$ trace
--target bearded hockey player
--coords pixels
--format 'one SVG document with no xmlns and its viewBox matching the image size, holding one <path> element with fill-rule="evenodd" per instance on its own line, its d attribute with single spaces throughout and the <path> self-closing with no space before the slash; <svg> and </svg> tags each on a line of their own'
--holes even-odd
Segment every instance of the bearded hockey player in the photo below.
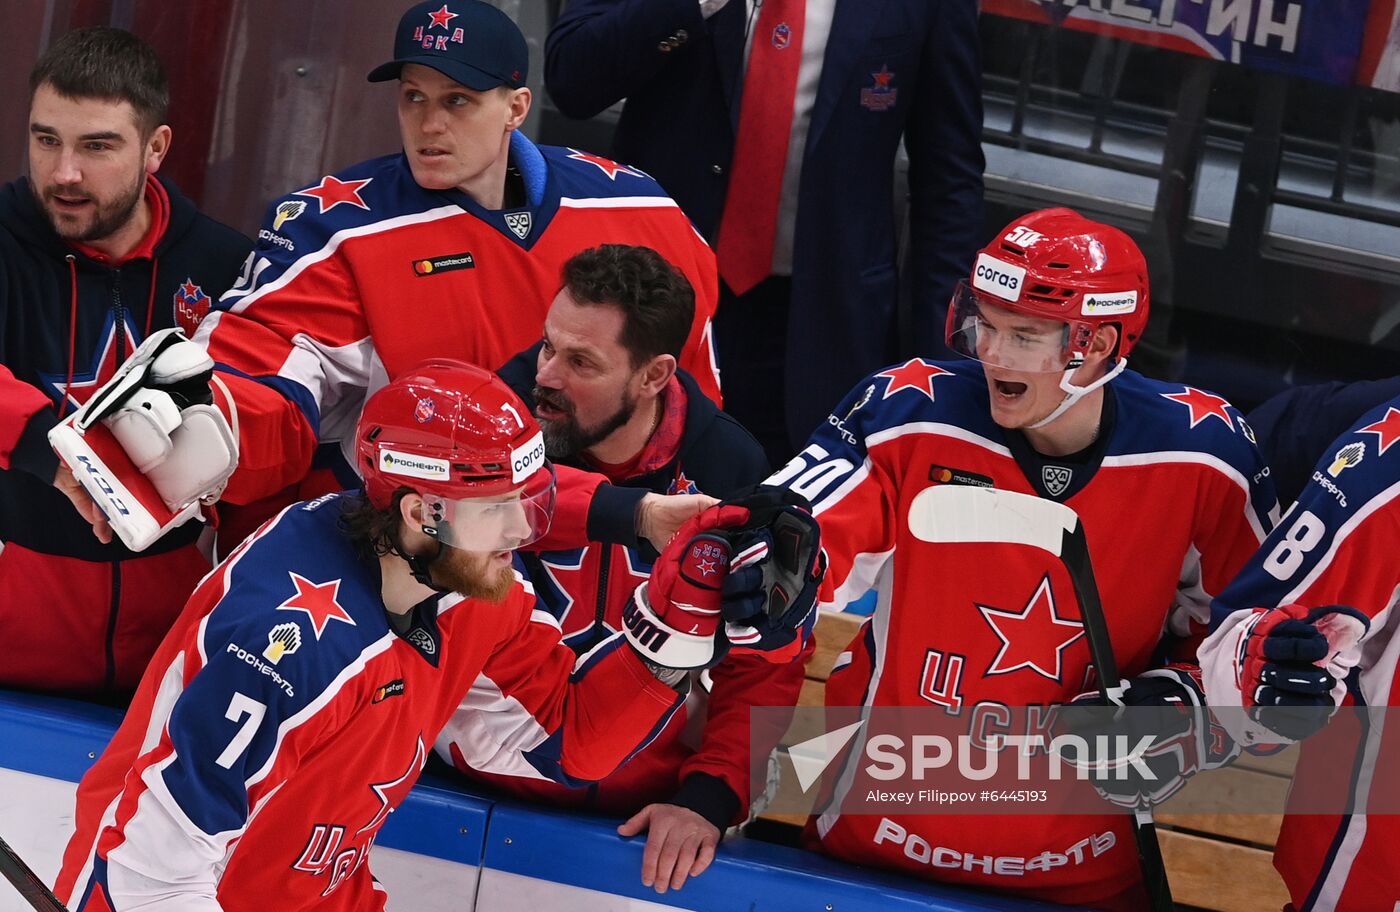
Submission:
<svg viewBox="0 0 1400 912">
<path fill-rule="evenodd" d="M 1199 651 L 1211 704 L 1246 708 L 1239 737 L 1251 744 L 1294 741 L 1322 726 L 1335 706 L 1357 707 L 1338 714 L 1332 725 L 1304 741 L 1274 863 L 1289 890 L 1295 912 L 1354 912 L 1393 908 L 1400 899 L 1395 863 L 1400 820 L 1394 813 L 1396 750 L 1393 736 L 1383 742 L 1384 722 L 1378 707 L 1394 707 L 1400 599 L 1400 565 L 1394 559 L 1400 528 L 1400 397 L 1368 411 L 1323 453 L 1297 501 L 1235 581 L 1215 601 L 1211 613 L 1216 630 Z"/>
<path fill-rule="evenodd" d="M 719 658 L 720 586 L 727 573 L 729 545 L 708 530 L 742 523 L 749 511 L 728 506 L 707 511 L 681 530 L 635 598 L 648 636 L 614 635 L 581 667 L 512 565 L 512 550 L 540 539 L 554 511 L 555 483 L 538 426 L 523 403 L 494 375 L 461 362 L 432 361 L 410 370 L 370 398 L 354 436 L 364 492 L 336 494 L 287 507 L 204 579 L 147 670 L 136 699 L 110 746 L 78 787 L 76 826 L 55 891 L 75 910 L 239 910 L 382 910 L 385 899 L 364 863 L 381 824 L 414 783 L 436 736 L 475 681 L 512 706 L 463 748 L 488 754 L 517 753 L 543 773 L 570 784 L 602 778 L 650 739 L 682 702 L 686 669 L 708 666 Z"/>
<path fill-rule="evenodd" d="M 934 544 L 920 537 L 914 506 L 920 492 L 942 484 L 980 485 L 1053 499 L 1077 510 L 1087 535 L 1118 666 L 1131 680 L 1128 699 L 1161 700 L 1160 688 L 1138 687 L 1165 635 L 1186 636 L 1208 621 L 1210 596 L 1222 590 L 1267 534 L 1275 502 L 1259 456 L 1239 413 L 1219 396 L 1181 385 L 1155 382 L 1126 369 L 1126 360 L 1148 323 L 1149 293 L 1145 260 L 1129 236 L 1066 209 L 1051 209 L 1018 218 L 978 255 L 970 280 L 960 285 L 951 306 L 946 338 L 967 362 L 931 363 L 918 358 L 869 376 L 838 406 L 799 456 L 770 479 L 812 500 L 830 564 L 819 602 L 837 609 L 873 586 L 879 590 L 876 610 L 838 660 L 825 691 L 828 706 L 939 707 L 971 716 L 988 711 L 1066 703 L 1087 688 L 1091 652 L 1065 567 L 1045 552 L 1024 545 L 979 543 Z M 1125 910 L 1148 908 L 1127 816 L 957 815 L 916 808 L 905 814 L 861 814 L 857 802 L 872 782 L 854 755 L 832 769 L 830 801 L 809 822 L 808 837 L 830 855 L 935 879 L 1062 903 Z M 1197 687 L 1185 670 L 1167 682 L 1176 689 Z"/>
<path fill-rule="evenodd" d="M 719 403 L 718 377 L 710 352 L 709 326 L 718 290 L 713 254 L 675 203 L 646 174 L 586 152 L 532 144 L 520 131 L 531 107 L 526 39 L 505 13 L 479 0 L 435 0 L 409 8 L 397 26 L 393 59 L 368 74 L 371 82 L 395 81 L 402 152 L 360 163 L 273 203 L 243 278 L 220 301 L 196 338 L 226 368 L 238 413 L 240 465 L 223 497 L 238 505 L 267 496 L 303 478 L 317 442 L 338 444 L 346 460 L 352 461 L 350 438 L 367 393 L 426 357 L 443 355 L 494 369 L 538 339 L 561 265 L 573 253 L 601 243 L 646 244 L 683 272 L 696 290 L 695 319 L 679 360 L 707 396 Z"/>
</svg>

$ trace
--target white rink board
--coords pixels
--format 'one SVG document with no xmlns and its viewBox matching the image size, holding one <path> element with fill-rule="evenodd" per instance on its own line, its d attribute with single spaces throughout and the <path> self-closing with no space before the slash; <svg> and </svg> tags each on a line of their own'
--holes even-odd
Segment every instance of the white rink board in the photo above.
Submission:
<svg viewBox="0 0 1400 912">
<path fill-rule="evenodd" d="M 582 912 L 671 912 L 685 908 L 591 890 L 567 884 L 538 879 L 487 868 L 482 873 L 476 912 L 515 912 L 522 910 L 575 910 Z"/>
<path fill-rule="evenodd" d="M 431 912 L 474 912 L 480 908 L 475 901 L 479 871 L 477 867 L 376 845 L 372 851 L 369 864 L 371 871 L 386 889 L 388 896 L 386 912 L 417 912 L 422 909 Z"/>
<path fill-rule="evenodd" d="M 50 887 L 58 873 L 64 848 L 74 829 L 73 812 L 76 783 L 0 768 L 0 835 Z M 31 908 L 6 881 L 0 879 L 0 912 L 32 912 Z"/>
</svg>

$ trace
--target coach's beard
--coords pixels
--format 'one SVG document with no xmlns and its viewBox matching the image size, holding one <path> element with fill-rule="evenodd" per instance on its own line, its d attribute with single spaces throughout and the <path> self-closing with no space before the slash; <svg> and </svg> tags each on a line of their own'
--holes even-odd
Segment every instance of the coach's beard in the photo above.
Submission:
<svg viewBox="0 0 1400 912">
<path fill-rule="evenodd" d="M 591 427 L 585 428 L 577 421 L 575 405 L 556 390 L 538 386 L 532 391 L 535 400 L 563 413 L 565 417 L 558 419 L 545 419 L 536 414 L 545 442 L 547 457 L 557 461 L 571 458 L 601 442 L 630 421 L 637 407 L 638 397 L 629 398 L 624 390 L 617 409 L 612 415 Z"/>
</svg>

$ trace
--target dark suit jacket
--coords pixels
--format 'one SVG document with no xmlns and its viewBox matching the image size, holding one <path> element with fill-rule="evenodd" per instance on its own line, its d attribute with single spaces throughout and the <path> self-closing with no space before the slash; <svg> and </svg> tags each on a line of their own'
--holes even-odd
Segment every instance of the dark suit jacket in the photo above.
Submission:
<svg viewBox="0 0 1400 912">
<path fill-rule="evenodd" d="M 804 155 L 794 246 L 792 306 L 787 343 L 786 397 L 790 435 L 802 441 L 854 383 L 874 369 L 911 355 L 941 353 L 946 304 L 957 280 L 968 275 L 982 229 L 981 75 L 976 0 L 838 0 Z M 559 110 L 572 117 L 589 118 L 624 97 L 628 99 L 616 133 L 614 157 L 650 172 L 675 199 L 713 243 L 727 186 L 742 88 L 745 1 L 734 0 L 707 21 L 702 18 L 697 0 L 571 0 L 548 36 L 545 83 Z M 894 214 L 894 161 L 902 137 L 910 157 L 912 338 L 897 338 L 896 224 Z M 883 67 L 892 74 L 893 99 L 866 95 Z"/>
</svg>

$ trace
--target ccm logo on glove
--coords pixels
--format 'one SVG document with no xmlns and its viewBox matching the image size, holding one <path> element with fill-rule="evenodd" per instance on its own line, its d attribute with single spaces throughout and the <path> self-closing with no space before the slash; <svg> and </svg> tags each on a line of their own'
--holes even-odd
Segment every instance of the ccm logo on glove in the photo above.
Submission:
<svg viewBox="0 0 1400 912">
<path fill-rule="evenodd" d="M 114 488 L 102 474 L 87 455 L 79 454 L 76 458 L 101 491 L 108 495 L 106 503 L 123 515 L 127 515 L 131 512 L 117 495 Z"/>
</svg>

